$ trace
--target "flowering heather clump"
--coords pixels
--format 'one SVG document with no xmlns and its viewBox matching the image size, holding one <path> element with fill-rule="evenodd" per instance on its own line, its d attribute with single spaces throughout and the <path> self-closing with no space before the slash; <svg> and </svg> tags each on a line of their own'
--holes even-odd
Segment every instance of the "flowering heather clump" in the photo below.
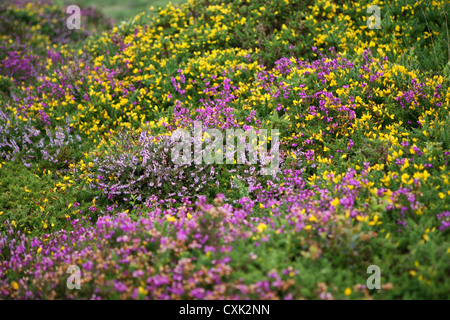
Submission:
<svg viewBox="0 0 450 320">
<path fill-rule="evenodd" d="M 5 40 L 0 46 L 0 60 L 2 61 L 0 65 L 0 74 L 15 79 L 20 83 L 28 80 L 31 78 L 35 78 L 43 71 L 43 67 L 39 63 L 40 56 L 33 54 L 31 48 L 24 45 L 16 44 L 8 44 Z M 40 70 L 36 70 L 36 68 L 41 68 Z"/>
<path fill-rule="evenodd" d="M 26 167 L 30 167 L 41 159 L 52 166 L 59 168 L 68 168 L 69 164 L 75 159 L 74 155 L 74 151 L 80 148 L 81 139 L 79 135 L 72 133 L 73 129 L 69 126 L 62 128 L 58 127 L 54 133 L 51 129 L 46 129 L 46 132 L 33 126 L 31 122 L 23 122 L 17 117 L 11 118 L 0 109 L 0 157 L 12 162 L 19 158 Z M 47 115 L 43 113 L 42 118 L 35 122 L 40 127 L 39 122 L 50 125 Z"/>
<path fill-rule="evenodd" d="M 80 220 L 73 220 L 73 231 L 63 230 L 52 235 L 30 239 L 10 225 L 5 236 L 0 238 L 1 273 L 7 271 L 15 279 L 12 284 L 0 279 L 0 296 L 50 299 L 86 297 L 92 299 L 116 298 L 151 299 L 240 299 L 244 298 L 283 299 L 302 298 L 301 289 L 294 285 L 300 274 L 289 262 L 279 270 L 271 270 L 269 265 L 265 266 L 256 281 L 241 271 L 258 264 L 257 260 L 267 255 L 267 243 L 274 234 L 266 224 L 255 218 L 250 222 L 244 210 L 235 210 L 229 205 L 223 204 L 220 195 L 216 200 L 217 205 L 208 205 L 201 196 L 196 203 L 196 209 L 183 207 L 173 213 L 157 210 L 134 222 L 125 212 L 114 217 L 108 216 L 100 217 L 94 226 L 85 226 Z M 83 271 L 80 291 L 67 289 L 64 274 L 69 265 L 80 265 Z M 243 252 L 241 243 L 255 243 Z M 285 257 L 278 256 L 279 262 L 285 261 Z M 286 233 L 294 230 L 287 225 Z M 315 260 L 321 253 L 314 253 Z M 334 294 L 335 289 L 331 288 L 330 295 Z M 361 289 L 361 294 L 368 294 Z M 28 256 L 33 258 L 23 259 Z"/>
<path fill-rule="evenodd" d="M 172 152 L 175 144 L 169 136 L 154 137 L 143 131 L 139 136 L 128 133 L 122 133 L 117 137 L 116 142 L 111 149 L 107 150 L 104 155 L 94 160 L 97 174 L 95 181 L 91 187 L 101 189 L 112 200 L 131 200 L 131 196 L 135 196 L 137 200 L 147 202 L 155 197 L 161 199 L 168 198 L 193 196 L 201 192 L 205 188 L 215 186 L 219 182 L 215 179 L 216 173 L 213 165 L 177 164 L 173 161 Z"/>
</svg>

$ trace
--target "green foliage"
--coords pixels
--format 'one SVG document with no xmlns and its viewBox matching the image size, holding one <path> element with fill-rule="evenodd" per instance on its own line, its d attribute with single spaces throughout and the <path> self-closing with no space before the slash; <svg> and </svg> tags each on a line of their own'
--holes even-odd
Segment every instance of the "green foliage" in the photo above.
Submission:
<svg viewBox="0 0 450 320">
<path fill-rule="evenodd" d="M 10 163 L 8 162 L 1 167 L 0 172 L 0 210 L 3 214 L 0 217 L 1 232 L 5 231 L 5 221 L 7 220 L 18 228 L 31 236 L 40 235 L 63 229 L 69 230 L 71 228 L 70 219 L 82 216 L 90 216 L 91 212 L 89 209 L 92 205 L 92 200 L 95 196 L 95 192 L 89 191 L 89 198 L 83 198 L 83 187 L 79 186 L 76 188 L 64 188 L 57 185 L 62 181 L 58 173 L 41 172 L 39 168 L 31 169 L 27 169 L 20 163 Z"/>
</svg>

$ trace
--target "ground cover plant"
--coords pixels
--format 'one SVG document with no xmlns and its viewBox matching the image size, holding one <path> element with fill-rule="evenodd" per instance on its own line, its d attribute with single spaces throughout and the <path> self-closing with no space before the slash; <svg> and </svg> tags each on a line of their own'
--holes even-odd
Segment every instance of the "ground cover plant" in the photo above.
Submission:
<svg viewBox="0 0 450 320">
<path fill-rule="evenodd" d="M 67 29 L 65 7 L 61 2 L 25 1 L 0 1 L 0 278 L 0 299 L 447 299 L 450 294 L 450 195 L 448 166 L 450 159 L 450 41 L 447 18 L 450 7 L 447 1 L 387 1 L 273 0 L 269 1 L 195 0 L 142 12 L 130 19 L 115 24 L 95 9 L 82 6 L 82 29 Z M 172 137 L 178 129 L 193 130 L 199 121 L 203 133 L 192 141 L 203 150 L 212 142 L 207 129 L 254 129 L 261 139 L 263 130 L 279 133 L 279 171 L 271 175 L 260 174 L 260 163 L 204 163 L 179 166 L 171 161 Z M 368 6 L 379 6 L 382 18 L 379 30 L 368 28 Z M 79 291 L 67 287 L 69 266 L 78 266 L 82 274 Z M 368 266 L 377 266 L 381 272 L 380 289 L 368 288 Z M 275 145 L 273 134 L 267 142 L 270 151 Z"/>
</svg>

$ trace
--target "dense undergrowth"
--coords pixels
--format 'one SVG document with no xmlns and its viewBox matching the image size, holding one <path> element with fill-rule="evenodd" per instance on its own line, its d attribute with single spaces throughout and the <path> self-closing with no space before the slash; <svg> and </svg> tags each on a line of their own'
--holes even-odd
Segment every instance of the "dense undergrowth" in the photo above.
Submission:
<svg viewBox="0 0 450 320">
<path fill-rule="evenodd" d="M 158 9 L 152 17 L 145 13 L 114 27 L 94 9 L 83 9 L 82 30 L 67 30 L 65 9 L 47 2 L 0 2 L 0 223 L 0 297 L 17 299 L 116 298 L 187 299 L 255 298 L 260 299 L 403 299 L 448 298 L 450 293 L 449 188 L 450 133 L 449 92 L 450 59 L 447 14 L 450 7 L 446 1 L 236 1 L 199 0 Z M 260 174 L 259 164 L 207 164 L 178 166 L 170 161 L 171 135 L 177 129 L 193 129 L 195 121 L 202 121 L 203 129 L 232 129 L 279 130 L 280 172 L 268 176 Z M 81 290 L 68 290 L 66 269 L 71 265 L 81 267 Z M 366 288 L 367 267 L 377 264 L 381 271 L 381 290 Z M 367 29 L 367 6 L 378 5 L 381 11 L 381 29 Z M 206 135 L 197 141 L 205 147 L 210 139 Z"/>
</svg>

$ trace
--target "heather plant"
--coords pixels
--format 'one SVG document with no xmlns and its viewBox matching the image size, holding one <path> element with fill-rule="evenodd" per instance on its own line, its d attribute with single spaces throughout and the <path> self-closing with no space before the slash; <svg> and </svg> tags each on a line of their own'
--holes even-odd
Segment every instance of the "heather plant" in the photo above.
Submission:
<svg viewBox="0 0 450 320">
<path fill-rule="evenodd" d="M 169 136 L 154 137 L 143 131 L 138 135 L 131 133 L 119 133 L 111 149 L 105 150 L 104 154 L 94 159 L 95 173 L 94 181 L 90 187 L 102 190 L 109 200 L 129 201 L 133 195 L 138 201 L 149 202 L 153 199 L 179 198 L 194 195 L 201 192 L 205 188 L 216 186 L 218 182 L 214 183 L 216 173 L 213 165 L 201 164 L 197 165 L 185 164 L 176 164 L 172 158 L 172 151 L 176 144 Z"/>
<path fill-rule="evenodd" d="M 23 122 L 21 116 L 11 117 L 0 109 L 0 132 L 1 136 L 0 145 L 0 157 L 10 161 L 20 160 L 27 168 L 37 164 L 43 169 L 68 169 L 70 164 L 79 157 L 79 151 L 81 147 L 81 137 L 77 134 L 73 134 L 73 129 L 69 125 L 64 128 L 58 128 L 53 132 L 50 128 L 42 129 L 50 124 L 47 115 L 43 112 L 40 120 L 31 122 L 32 121 Z"/>
<path fill-rule="evenodd" d="M 324 208 L 320 198 L 303 193 L 292 205 L 286 217 L 277 211 L 272 214 L 279 218 L 269 224 L 270 209 L 257 209 L 253 214 L 243 209 L 235 209 L 224 201 L 223 194 L 216 197 L 214 205 L 207 203 L 204 197 L 189 205 L 165 211 L 157 209 L 136 220 L 125 213 L 100 217 L 94 225 L 81 219 L 72 221 L 72 228 L 39 238 L 30 238 L 14 228 L 10 222 L 6 222 L 6 233 L 0 238 L 1 272 L 8 270 L 9 280 L 0 279 L 0 295 L 4 297 L 34 299 L 82 298 L 99 299 L 234 299 L 241 298 L 286 299 L 316 298 L 323 299 L 337 299 L 348 296 L 365 299 L 373 297 L 392 298 L 401 291 L 414 298 L 433 297 L 445 297 L 448 279 L 441 276 L 449 257 L 440 260 L 436 257 L 443 248 L 433 243 L 420 245 L 411 257 L 416 261 L 414 273 L 425 276 L 426 281 L 402 282 L 405 263 L 401 257 L 392 254 L 397 250 L 394 239 L 380 236 L 365 224 L 353 225 L 343 214 L 331 215 L 334 205 Z M 383 274 L 382 290 L 370 292 L 364 284 L 366 266 L 373 261 L 384 270 L 392 270 Z M 68 290 L 66 284 L 68 275 L 64 275 L 69 265 L 79 265 L 81 269 L 81 290 Z M 418 261 L 426 258 L 433 262 L 434 273 L 428 274 Z M 319 225 L 319 235 L 306 225 Z M 350 290 L 340 290 L 348 282 L 354 283 Z M 45 281 L 32 275 L 45 274 Z M 377 244 L 369 249 L 368 243 Z M 393 259 L 383 259 L 389 255 Z"/>
<path fill-rule="evenodd" d="M 31 48 L 20 44 L 10 44 L 5 40 L 0 46 L 0 57 L 1 61 L 0 70 L 0 75 L 13 79 L 19 83 L 27 82 L 38 77 L 42 73 L 44 66 L 40 65 L 40 56 L 32 53 Z"/>
</svg>

